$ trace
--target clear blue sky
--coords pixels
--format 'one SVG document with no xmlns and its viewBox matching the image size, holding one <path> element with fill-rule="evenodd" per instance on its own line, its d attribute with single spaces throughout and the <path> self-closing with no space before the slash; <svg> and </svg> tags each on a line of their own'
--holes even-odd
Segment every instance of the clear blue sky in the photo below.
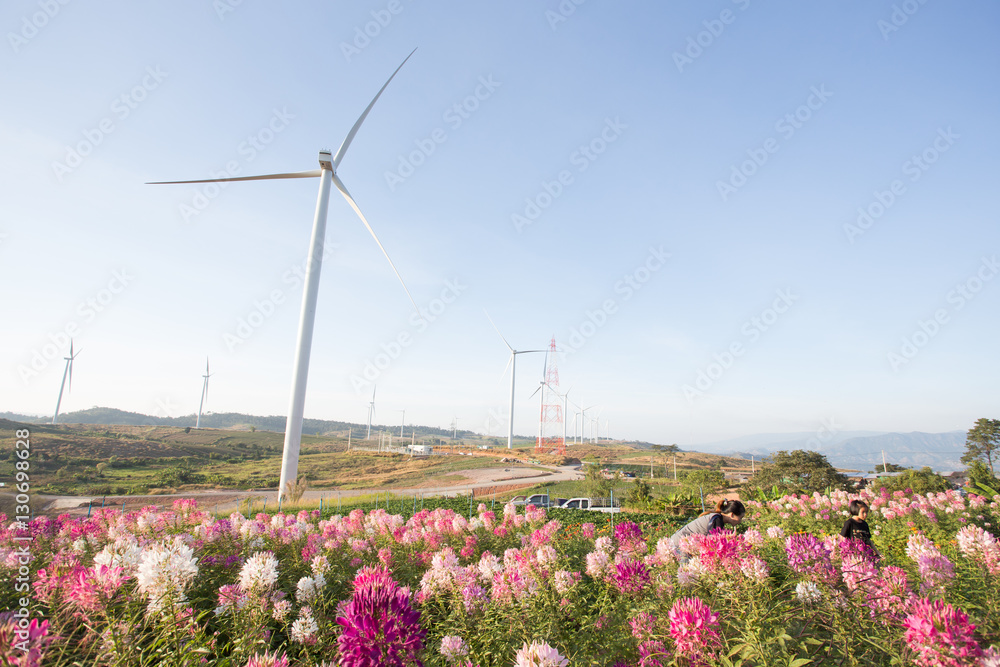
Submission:
<svg viewBox="0 0 1000 667">
<path fill-rule="evenodd" d="M 421 320 L 358 218 L 341 199 L 332 199 L 305 416 L 363 422 L 371 391 L 365 364 L 378 364 L 377 422 L 414 423 L 505 433 L 508 352 L 483 313 L 485 307 L 515 348 L 561 347 L 560 383 L 573 401 L 597 407 L 615 437 L 685 445 L 756 432 L 817 431 L 830 421 L 845 430 L 940 431 L 969 428 L 978 417 L 996 417 L 1000 299 L 997 181 L 1000 6 L 986 1 L 800 3 L 791 1 L 466 3 L 383 0 L 355 3 L 241 1 L 159 3 L 10 1 L 0 11 L 3 104 L 0 108 L 0 287 L 3 297 L 0 410 L 51 415 L 60 386 L 69 330 L 81 350 L 63 411 L 103 406 L 174 416 L 196 412 L 207 355 L 213 372 L 206 410 L 285 414 L 302 289 L 294 273 L 306 254 L 317 189 L 316 180 L 237 183 L 218 191 L 144 185 L 145 181 L 202 178 L 233 165 L 241 175 L 315 169 L 318 149 L 336 147 L 379 87 L 412 48 L 420 47 L 374 108 L 338 171 L 384 242 L 419 306 L 438 313 Z M 536 432 L 541 354 L 519 357 L 515 431 Z"/>
</svg>

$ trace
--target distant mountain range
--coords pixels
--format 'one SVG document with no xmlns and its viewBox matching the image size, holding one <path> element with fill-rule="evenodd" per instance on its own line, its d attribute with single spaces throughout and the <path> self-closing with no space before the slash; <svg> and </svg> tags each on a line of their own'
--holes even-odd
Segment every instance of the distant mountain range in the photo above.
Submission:
<svg viewBox="0 0 1000 667">
<path fill-rule="evenodd" d="M 761 460 L 774 451 L 810 450 L 820 452 L 836 467 L 870 472 L 881 462 L 884 450 L 886 462 L 916 468 L 928 466 L 938 472 L 960 470 L 966 467 L 960 460 L 965 451 L 966 431 L 954 431 L 944 433 L 855 431 L 827 432 L 814 432 L 756 434 L 723 441 L 686 446 L 684 450 Z M 96 407 L 91 409 L 62 414 L 59 422 L 113 425 L 157 425 L 181 427 L 193 426 L 197 417 L 193 414 L 174 418 L 152 416 L 109 408 Z M 201 415 L 203 427 L 220 429 L 253 426 L 260 430 L 284 432 L 286 418 L 282 416 L 258 416 L 239 413 L 211 413 Z M 368 425 L 316 419 L 304 419 L 303 433 L 312 435 L 353 429 L 357 435 Z M 452 436 L 452 430 L 430 427 L 406 425 L 404 432 L 407 436 L 412 428 L 420 436 Z M 0 412 L 0 418 L 27 423 L 47 423 L 51 418 Z M 398 433 L 398 425 L 372 425 L 373 430 L 393 430 Z M 477 435 L 473 431 L 459 430 L 458 435 L 465 437 Z M 650 443 L 625 443 L 643 449 L 650 447 Z"/>
<path fill-rule="evenodd" d="M 192 414 L 174 418 L 153 416 L 110 408 L 97 407 L 85 410 L 60 414 L 59 422 L 70 424 L 135 425 L 187 427 L 196 424 L 196 415 Z M 286 421 L 286 416 L 258 416 L 239 413 L 210 413 L 201 415 L 201 427 L 221 429 L 253 426 L 260 430 L 284 433 Z M 349 428 L 353 428 L 355 436 L 367 429 L 367 424 L 361 424 L 315 419 L 304 419 L 302 433 L 313 435 L 340 431 L 345 433 Z M 439 428 L 409 425 L 403 431 L 407 437 L 413 429 L 417 436 L 450 436 L 454 431 Z M 0 417 L 23 423 L 49 423 L 52 417 L 39 417 L 0 411 Z M 398 435 L 399 425 L 372 425 L 372 430 L 394 430 Z M 474 432 L 458 429 L 458 435 L 466 437 L 472 436 Z"/>
<path fill-rule="evenodd" d="M 884 450 L 886 462 L 916 468 L 927 466 L 938 472 L 966 469 L 960 460 L 965 451 L 966 431 L 954 431 L 941 433 L 852 431 L 823 434 L 812 432 L 752 435 L 718 442 L 692 445 L 691 450 L 760 459 L 775 451 L 809 450 L 821 452 L 835 467 L 869 472 L 882 463 L 882 454 Z"/>
</svg>

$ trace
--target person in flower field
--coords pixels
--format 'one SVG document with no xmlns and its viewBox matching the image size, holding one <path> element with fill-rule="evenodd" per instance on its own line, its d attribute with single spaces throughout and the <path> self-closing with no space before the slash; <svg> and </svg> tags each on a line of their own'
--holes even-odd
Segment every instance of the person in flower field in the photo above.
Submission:
<svg viewBox="0 0 1000 667">
<path fill-rule="evenodd" d="M 746 508 L 740 500 L 734 500 L 722 499 L 717 505 L 714 511 L 705 512 L 678 530 L 670 538 L 675 550 L 679 551 L 681 539 L 690 535 L 708 535 L 711 531 L 723 528 L 727 525 L 736 525 L 740 523 L 746 514 Z"/>
<path fill-rule="evenodd" d="M 841 531 L 841 536 L 848 539 L 855 539 L 859 541 L 876 556 L 880 555 L 878 551 L 874 546 L 871 540 L 871 533 L 870 528 L 866 520 L 869 512 L 869 505 L 864 501 L 857 499 L 851 501 L 848 508 L 850 516 L 845 522 Z"/>
</svg>

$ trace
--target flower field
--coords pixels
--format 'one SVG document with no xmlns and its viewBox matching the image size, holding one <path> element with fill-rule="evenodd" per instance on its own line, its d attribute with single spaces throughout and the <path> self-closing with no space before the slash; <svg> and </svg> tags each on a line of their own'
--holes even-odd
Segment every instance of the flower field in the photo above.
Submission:
<svg viewBox="0 0 1000 667">
<path fill-rule="evenodd" d="M 951 493 L 878 495 L 836 493 L 751 502 L 740 531 L 685 538 L 678 553 L 667 539 L 678 524 L 648 519 L 638 523 L 604 515 L 501 507 L 464 512 L 445 507 L 395 515 L 383 509 L 320 517 L 319 511 L 218 518 L 182 500 L 169 511 L 102 511 L 89 518 L 38 518 L 23 526 L 0 516 L 0 573 L 9 583 L 1 592 L 0 659 L 2 665 L 214 665 L 259 667 L 405 665 L 507 666 L 618 665 L 887 665 L 1000 666 L 1000 543 L 996 540 L 1000 498 Z M 850 499 L 865 498 L 878 555 L 838 536 Z M 18 591 L 18 578 L 31 583 Z"/>
</svg>

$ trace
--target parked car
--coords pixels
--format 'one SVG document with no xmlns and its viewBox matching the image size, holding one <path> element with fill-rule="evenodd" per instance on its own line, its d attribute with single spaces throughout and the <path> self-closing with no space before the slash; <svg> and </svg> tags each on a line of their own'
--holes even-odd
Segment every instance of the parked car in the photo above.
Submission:
<svg viewBox="0 0 1000 667">
<path fill-rule="evenodd" d="M 512 504 L 516 506 L 523 506 L 532 505 L 545 508 L 556 507 L 555 499 L 551 499 L 548 494 L 535 494 L 527 497 L 522 495 L 516 496 L 510 500 L 508 504 Z"/>
<path fill-rule="evenodd" d="M 597 499 L 593 499 L 585 497 L 579 497 L 568 500 L 559 507 L 566 509 L 575 509 L 597 511 L 608 513 L 617 513 L 621 511 L 620 506 L 612 506 L 610 500 L 602 498 Z"/>
</svg>

